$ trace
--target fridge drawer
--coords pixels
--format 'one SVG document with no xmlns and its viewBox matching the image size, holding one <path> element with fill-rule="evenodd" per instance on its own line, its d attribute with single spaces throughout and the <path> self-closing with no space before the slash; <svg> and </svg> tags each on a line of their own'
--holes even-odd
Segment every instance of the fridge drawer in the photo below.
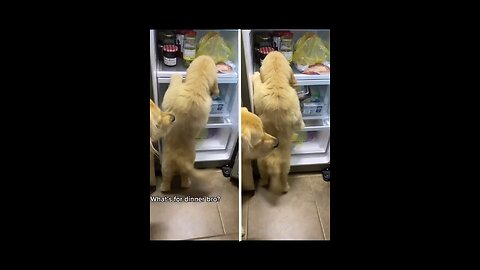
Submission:
<svg viewBox="0 0 480 270">
<path fill-rule="evenodd" d="M 330 132 L 327 128 L 322 130 L 312 131 L 305 131 L 297 132 L 298 135 L 292 138 L 293 145 L 292 146 L 292 154 L 305 154 L 324 153 L 327 151 L 327 147 L 329 142 L 329 138 Z"/>
<path fill-rule="evenodd" d="M 199 151 L 222 150 L 226 150 L 227 146 L 231 132 L 231 128 L 204 128 L 196 138 L 196 150 Z"/>
</svg>

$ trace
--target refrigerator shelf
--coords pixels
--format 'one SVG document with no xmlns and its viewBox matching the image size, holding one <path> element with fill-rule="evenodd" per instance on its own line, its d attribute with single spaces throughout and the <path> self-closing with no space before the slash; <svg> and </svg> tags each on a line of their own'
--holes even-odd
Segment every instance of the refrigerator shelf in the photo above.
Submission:
<svg viewBox="0 0 480 270">
<path fill-rule="evenodd" d="M 199 151 L 196 153 L 196 157 L 195 162 L 213 161 L 222 160 L 227 160 L 230 158 L 229 153 L 230 152 L 219 150 L 214 150 L 210 151 Z"/>
<path fill-rule="evenodd" d="M 324 153 L 327 151 L 327 147 L 322 145 L 317 141 L 306 141 L 308 142 L 299 143 L 295 143 L 291 153 L 294 154 L 307 154 L 320 153 Z"/>
<path fill-rule="evenodd" d="M 297 132 L 297 136 L 293 142 L 292 147 L 292 154 L 303 154 L 322 153 L 326 153 L 329 142 L 330 131 L 328 127 L 327 129 L 305 130 Z"/>
<path fill-rule="evenodd" d="M 328 119 L 331 117 L 328 115 L 315 115 L 303 116 L 302 114 L 302 118 L 303 120 L 318 119 Z"/>
<path fill-rule="evenodd" d="M 229 118 L 230 116 L 228 111 L 224 111 L 226 112 L 218 113 L 211 113 L 209 114 L 209 118 L 216 117 L 220 117 Z"/>
<path fill-rule="evenodd" d="M 231 129 L 224 129 L 216 128 L 214 129 L 205 129 L 201 132 L 196 140 L 196 151 L 219 150 L 226 150 L 231 131 Z"/>
<path fill-rule="evenodd" d="M 330 120 L 328 119 L 304 119 L 305 127 L 303 130 L 304 131 L 312 131 L 324 129 L 329 129 L 330 127 Z"/>
<path fill-rule="evenodd" d="M 220 128 L 231 127 L 232 125 L 232 124 L 231 120 L 227 117 L 220 117 L 212 116 L 214 117 L 209 117 L 206 127 L 207 128 Z"/>
<path fill-rule="evenodd" d="M 291 67 L 294 73 L 294 76 L 297 81 L 297 85 L 326 85 L 330 84 L 330 73 L 326 74 L 319 75 L 315 74 L 314 75 L 304 74 L 297 70 L 294 64 L 291 64 Z M 259 73 L 260 69 L 260 66 L 255 61 L 254 66 L 254 72 L 258 71 Z"/>
<path fill-rule="evenodd" d="M 186 75 L 186 71 L 177 71 L 171 70 L 173 71 L 157 71 L 158 84 L 159 83 L 170 83 L 170 79 L 173 74 L 181 74 L 184 79 Z M 238 81 L 238 75 L 235 71 L 234 73 L 226 74 L 217 73 L 218 82 L 219 84 L 226 83 L 237 83 Z M 172 67 L 173 70 L 176 67 Z"/>
<path fill-rule="evenodd" d="M 330 152 L 328 149 L 327 152 L 319 154 L 293 154 L 292 152 L 291 159 L 291 166 L 313 165 L 318 164 L 328 164 L 330 161 Z"/>
</svg>

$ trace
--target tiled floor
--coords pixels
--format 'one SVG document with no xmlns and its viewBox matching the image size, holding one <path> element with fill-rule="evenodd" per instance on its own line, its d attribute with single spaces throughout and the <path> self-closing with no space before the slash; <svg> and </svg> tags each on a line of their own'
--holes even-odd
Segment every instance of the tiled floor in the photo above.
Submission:
<svg viewBox="0 0 480 270">
<path fill-rule="evenodd" d="M 176 196 L 184 201 L 187 196 L 199 198 L 220 196 L 219 202 L 150 202 L 150 240 L 238 240 L 238 188 L 230 183 L 230 178 L 225 178 L 220 170 L 216 170 L 211 177 L 202 181 L 192 181 L 192 186 L 187 189 L 180 188 L 179 179 L 175 179 L 172 183 L 172 191 L 168 193 L 163 193 L 156 191 L 150 195 L 160 198 L 168 197 L 173 199 Z"/>
<path fill-rule="evenodd" d="M 242 195 L 242 223 L 245 234 L 244 239 L 249 240 L 330 240 L 330 183 L 324 181 L 321 174 L 289 174 L 290 191 L 282 195 L 275 195 L 263 187 L 257 187 L 254 195 L 246 194 Z"/>
</svg>

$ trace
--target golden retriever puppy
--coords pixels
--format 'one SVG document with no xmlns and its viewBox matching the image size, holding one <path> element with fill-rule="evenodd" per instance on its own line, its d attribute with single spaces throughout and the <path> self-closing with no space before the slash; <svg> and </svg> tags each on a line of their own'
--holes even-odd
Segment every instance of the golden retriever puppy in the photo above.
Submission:
<svg viewBox="0 0 480 270">
<path fill-rule="evenodd" d="M 186 188 L 190 186 L 191 182 L 189 178 L 203 178 L 199 172 L 195 170 L 193 166 L 195 159 L 195 138 L 206 125 L 211 108 L 212 99 L 212 95 L 219 96 L 219 91 L 217 79 L 217 69 L 213 59 L 209 56 L 202 55 L 196 58 L 190 65 L 186 72 L 186 77 L 183 83 L 182 78 L 178 73 L 172 76 L 169 87 L 164 96 L 162 107 L 165 111 L 172 112 L 176 119 L 175 123 L 166 135 L 164 139 L 164 151 L 162 157 L 162 174 L 163 180 L 160 187 L 161 192 L 170 191 L 172 178 L 179 173 L 181 177 L 181 187 Z"/>
<path fill-rule="evenodd" d="M 278 147 L 279 143 L 278 139 L 268 134 L 263 131 L 263 125 L 260 118 L 256 115 L 249 112 L 246 107 L 241 107 L 241 128 L 242 150 L 242 190 L 246 191 L 255 189 L 251 164 L 252 160 L 264 157 L 271 153 L 274 148 Z"/>
<path fill-rule="evenodd" d="M 172 125 L 175 120 L 175 116 L 171 113 L 166 112 L 162 112 L 158 106 L 150 99 L 150 186 L 156 186 L 156 180 L 154 168 L 154 154 L 159 154 L 153 146 L 152 142 L 158 140 L 164 136 Z"/>
<path fill-rule="evenodd" d="M 270 184 L 270 190 L 277 192 L 288 192 L 289 188 L 288 180 L 288 174 L 290 170 L 291 137 L 295 130 L 299 130 L 304 128 L 300 105 L 296 91 L 292 86 L 296 84 L 292 69 L 284 56 L 280 52 L 274 51 L 266 56 L 260 69 L 260 73 L 256 72 L 253 77 L 255 111 L 262 121 L 266 132 L 278 138 L 279 142 L 279 147 L 274 150 L 271 154 L 263 158 L 258 159 L 259 172 L 261 177 L 260 181 L 260 185 L 266 185 Z"/>
</svg>

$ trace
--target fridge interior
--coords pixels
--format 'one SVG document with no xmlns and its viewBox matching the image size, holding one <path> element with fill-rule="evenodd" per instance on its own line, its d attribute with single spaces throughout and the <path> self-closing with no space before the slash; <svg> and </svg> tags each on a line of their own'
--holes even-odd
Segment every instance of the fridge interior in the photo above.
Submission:
<svg viewBox="0 0 480 270">
<path fill-rule="evenodd" d="M 280 30 L 287 30 L 293 33 L 293 44 L 295 44 L 304 34 L 308 32 L 312 32 L 318 35 L 322 41 L 330 46 L 330 30 L 319 30 L 315 29 L 309 30 L 284 29 L 283 29 Z M 291 66 L 295 76 L 297 80 L 319 80 L 330 79 L 330 73 L 324 74 L 304 74 L 297 69 L 296 65 L 292 62 Z M 257 30 L 251 30 L 250 37 L 250 41 L 251 53 L 253 57 L 255 55 L 254 46 L 254 42 L 253 40 L 256 34 L 260 32 L 273 32 L 273 30 L 263 29 L 259 29 Z M 259 63 L 257 61 L 253 61 L 253 71 L 259 71 L 260 67 Z"/>
<path fill-rule="evenodd" d="M 218 32 L 232 50 L 229 60 L 234 72 L 226 73 L 218 73 L 217 76 L 220 93 L 218 97 L 212 97 L 212 104 L 211 109 L 206 127 L 199 134 L 196 139 L 196 162 L 213 161 L 226 161 L 230 160 L 237 140 L 238 130 L 238 110 L 239 82 L 238 78 L 240 69 L 239 64 L 240 34 L 239 30 L 194 30 L 197 32 L 196 43 L 207 33 L 211 31 Z M 156 103 L 162 108 L 163 97 L 169 85 L 172 74 L 180 74 L 185 78 L 187 66 L 185 67 L 180 57 L 177 57 L 177 65 L 174 67 L 167 67 L 157 56 L 158 50 L 157 45 L 159 32 L 155 30 L 151 30 L 150 35 L 151 42 L 150 47 L 152 70 L 152 76 L 155 77 L 156 82 L 154 86 L 154 98 Z M 159 145 L 160 151 L 162 151 L 162 140 Z M 224 164 L 218 164 L 214 166 L 219 166 Z"/>
<path fill-rule="evenodd" d="M 326 73 L 311 75 L 300 72 L 292 61 L 291 67 L 297 82 L 295 88 L 300 97 L 302 93 L 308 93 L 301 102 L 301 111 L 305 126 L 303 130 L 297 132 L 297 136 L 292 139 L 291 166 L 295 166 L 319 164 L 325 164 L 330 162 L 330 151 L 329 147 L 330 135 L 330 72 Z M 257 29 L 255 30 L 242 30 L 243 43 L 245 51 L 245 66 L 247 73 L 249 94 L 253 112 L 255 112 L 253 97 L 253 90 L 252 77 L 254 72 L 259 71 L 260 66 L 255 57 L 254 42 L 255 34 L 261 32 L 271 32 L 281 30 L 287 30 L 293 32 L 293 44 L 307 32 L 313 32 L 317 34 L 325 44 L 330 44 L 330 30 L 311 29 Z"/>
<path fill-rule="evenodd" d="M 238 54 L 239 56 L 238 34 L 238 30 L 194 30 L 197 34 L 196 40 L 197 44 L 203 36 L 209 32 L 213 31 L 218 32 L 225 42 L 231 49 L 232 53 L 229 58 L 229 60 L 233 65 L 233 72 L 229 73 L 221 73 L 217 74 L 219 83 L 226 82 L 236 83 L 238 81 L 239 67 Z M 185 76 L 187 67 L 184 66 L 180 58 L 178 58 L 176 66 L 172 67 L 168 67 L 161 61 L 157 59 L 156 63 L 157 77 L 162 78 L 169 78 L 173 74 L 177 73 L 182 74 L 183 78 Z M 158 39 L 158 31 L 154 38 Z M 155 49 L 157 55 L 158 53 L 158 49 Z M 160 80 L 163 82 L 168 82 L 165 80 Z"/>
</svg>

